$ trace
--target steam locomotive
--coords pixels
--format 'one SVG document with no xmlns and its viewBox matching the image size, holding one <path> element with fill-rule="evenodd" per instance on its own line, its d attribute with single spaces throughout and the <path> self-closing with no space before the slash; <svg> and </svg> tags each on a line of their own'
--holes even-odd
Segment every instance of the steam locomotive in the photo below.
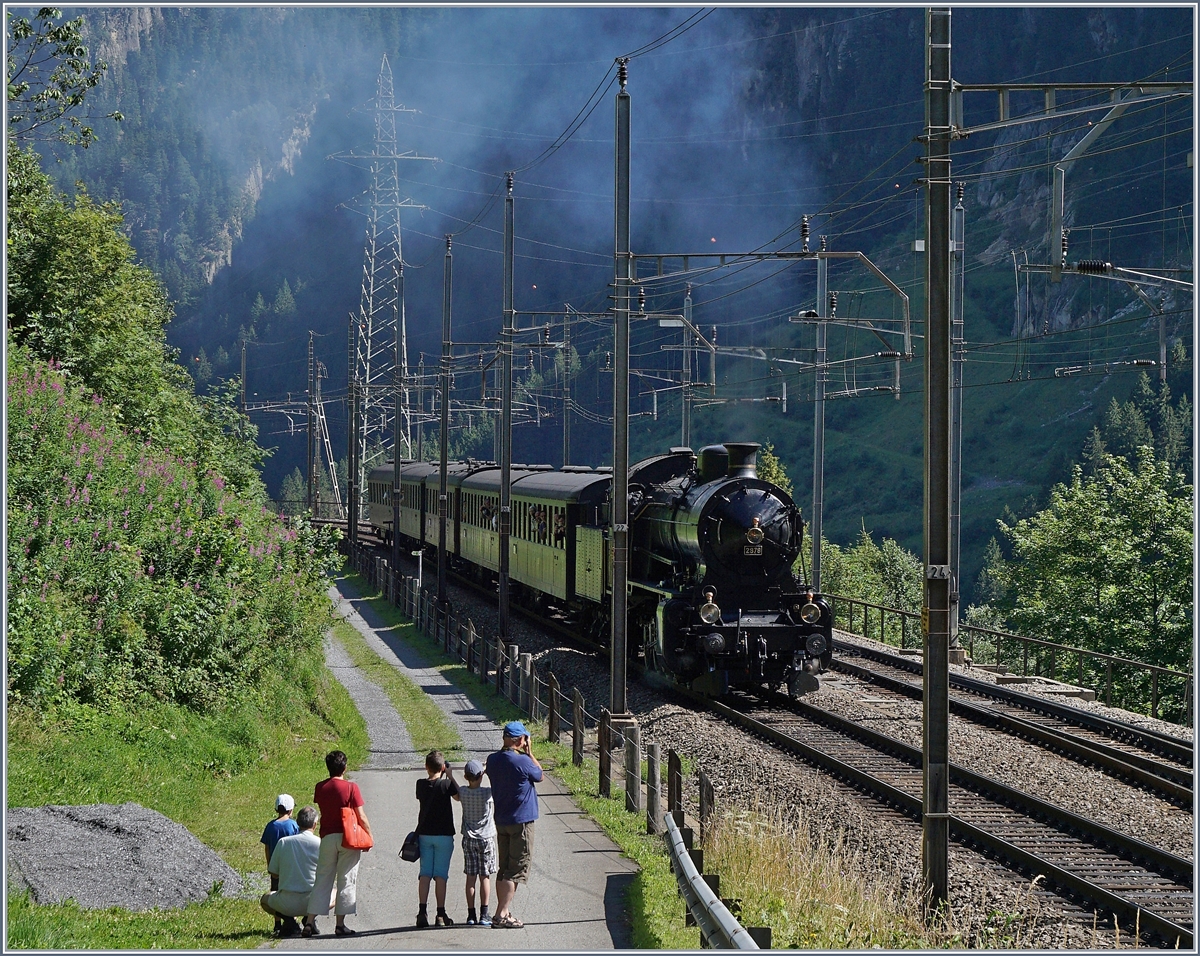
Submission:
<svg viewBox="0 0 1200 956">
<path fill-rule="evenodd" d="M 817 675 L 832 662 L 832 614 L 827 600 L 794 578 L 792 567 L 801 549 L 802 525 L 799 510 L 785 491 L 756 475 L 757 443 L 727 443 L 701 449 L 677 448 L 634 464 L 629 473 L 630 554 L 629 637 L 631 652 L 643 656 L 646 667 L 702 693 L 719 696 L 736 687 L 785 688 L 793 697 L 818 689 Z M 597 642 L 609 634 L 612 578 L 609 515 L 611 468 L 511 465 L 510 583 L 513 600 L 533 609 L 558 608 Z M 483 582 L 493 582 L 498 571 L 500 470 L 496 463 L 467 460 L 448 465 L 447 548 L 449 567 Z M 401 461 L 399 471 L 399 529 L 393 527 L 393 462 L 368 473 L 369 523 L 388 544 L 397 533 L 406 546 L 437 547 L 439 468 L 433 462 Z"/>
</svg>

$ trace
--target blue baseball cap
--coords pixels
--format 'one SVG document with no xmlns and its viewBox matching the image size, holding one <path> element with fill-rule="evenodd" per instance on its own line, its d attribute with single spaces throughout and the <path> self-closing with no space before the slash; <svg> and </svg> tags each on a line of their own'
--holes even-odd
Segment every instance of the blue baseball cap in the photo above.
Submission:
<svg viewBox="0 0 1200 956">
<path fill-rule="evenodd" d="M 529 735 L 527 730 L 523 723 L 519 721 L 511 721 L 506 723 L 503 729 L 504 736 L 514 738 L 518 738 Z"/>
</svg>

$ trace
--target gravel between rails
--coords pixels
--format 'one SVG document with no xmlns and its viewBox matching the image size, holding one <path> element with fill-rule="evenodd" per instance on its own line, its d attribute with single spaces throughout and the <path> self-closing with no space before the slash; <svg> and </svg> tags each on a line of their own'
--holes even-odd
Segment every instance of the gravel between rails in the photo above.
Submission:
<svg viewBox="0 0 1200 956">
<path fill-rule="evenodd" d="M 641 724 L 643 743 L 654 742 L 688 756 L 713 779 L 718 808 L 778 807 L 806 822 L 810 830 L 838 844 L 868 883 L 919 891 L 921 884 L 921 833 L 919 825 L 708 713 L 697 712 L 641 681 L 629 685 L 626 702 Z M 1194 816 L 1148 793 L 1032 744 L 951 718 L 951 759 L 962 765 L 1015 786 L 1184 857 L 1194 859 Z M 968 946 L 985 945 L 1003 935 L 1022 949 L 1112 949 L 1117 938 L 1110 928 L 1096 925 L 1092 911 L 1066 900 L 999 865 L 951 843 L 950 850 L 950 895 L 955 929 Z M 514 613 L 510 622 L 510 641 L 532 656 L 543 679 L 552 668 L 566 695 L 577 686 L 591 714 L 609 703 L 608 659 L 566 645 L 563 639 Z M 847 718 L 870 721 L 872 727 L 920 746 L 922 706 L 917 700 L 871 706 L 872 689 L 850 677 L 826 674 L 820 690 L 806 700 Z M 466 614 L 481 633 L 495 633 L 496 607 L 476 591 L 451 584 L 451 600 L 457 612 Z M 1190 740 L 1190 730 L 1090 702 L 1072 701 L 1075 705 Z M 694 785 L 684 793 L 691 813 L 697 813 Z M 1129 931 L 1122 927 L 1122 945 L 1128 945 Z M 971 669 L 971 676 L 987 678 L 986 673 Z"/>
</svg>

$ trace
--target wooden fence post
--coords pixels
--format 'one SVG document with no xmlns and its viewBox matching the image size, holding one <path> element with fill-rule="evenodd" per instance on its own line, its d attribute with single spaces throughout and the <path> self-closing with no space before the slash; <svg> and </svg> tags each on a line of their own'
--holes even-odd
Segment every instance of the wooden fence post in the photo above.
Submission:
<svg viewBox="0 0 1200 956">
<path fill-rule="evenodd" d="M 680 757 L 674 749 L 669 749 L 668 754 L 668 769 L 667 773 L 668 793 L 668 803 L 667 808 L 669 812 L 682 812 L 682 766 Z"/>
<path fill-rule="evenodd" d="M 661 748 L 659 743 L 650 743 L 647 747 L 647 832 L 651 834 L 659 833 L 662 828 L 662 819 L 660 765 Z"/>
<path fill-rule="evenodd" d="M 624 760 L 625 770 L 626 810 L 631 813 L 641 813 L 643 808 L 641 788 L 641 760 L 640 727 L 634 722 L 626 731 Z"/>
<path fill-rule="evenodd" d="M 520 708 L 520 673 L 519 646 L 515 644 L 508 644 L 507 692 L 505 696 Z"/>
<path fill-rule="evenodd" d="M 714 793 L 712 784 L 705 772 L 701 770 L 699 774 L 699 808 L 701 832 L 701 843 L 704 844 L 710 827 L 710 821 L 714 808 Z"/>
<path fill-rule="evenodd" d="M 584 743 L 584 705 L 581 693 L 576 686 L 573 690 L 572 733 L 572 761 L 575 766 L 581 766 L 583 761 Z"/>
<path fill-rule="evenodd" d="M 558 744 L 560 740 L 560 708 L 559 704 L 560 686 L 556 677 L 552 671 L 548 679 L 548 738 L 553 744 Z"/>
<path fill-rule="evenodd" d="M 599 791 L 601 796 L 607 798 L 611 796 L 611 734 L 610 713 L 606 707 L 601 709 L 598 733 L 599 757 Z"/>
<path fill-rule="evenodd" d="M 530 720 L 534 719 L 536 692 L 533 680 L 532 653 L 522 653 L 519 658 L 519 666 L 518 670 L 520 689 L 519 697 L 520 701 L 519 706 L 523 712 Z"/>
</svg>

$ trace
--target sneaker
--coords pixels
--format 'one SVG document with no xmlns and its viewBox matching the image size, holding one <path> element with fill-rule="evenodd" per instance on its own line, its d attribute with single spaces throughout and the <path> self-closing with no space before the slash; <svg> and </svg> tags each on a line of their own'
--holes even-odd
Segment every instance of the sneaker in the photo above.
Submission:
<svg viewBox="0 0 1200 956">
<path fill-rule="evenodd" d="M 478 925 L 482 926 L 486 926 L 490 927 L 492 922 L 490 915 L 486 914 L 482 914 L 479 918 Z"/>
<path fill-rule="evenodd" d="M 415 924 L 417 928 L 426 928 L 430 925 L 426 912 L 419 912 L 416 918 L 416 922 Z"/>
<path fill-rule="evenodd" d="M 465 925 L 476 925 L 478 921 L 474 916 L 469 915 L 465 921 Z"/>
</svg>

